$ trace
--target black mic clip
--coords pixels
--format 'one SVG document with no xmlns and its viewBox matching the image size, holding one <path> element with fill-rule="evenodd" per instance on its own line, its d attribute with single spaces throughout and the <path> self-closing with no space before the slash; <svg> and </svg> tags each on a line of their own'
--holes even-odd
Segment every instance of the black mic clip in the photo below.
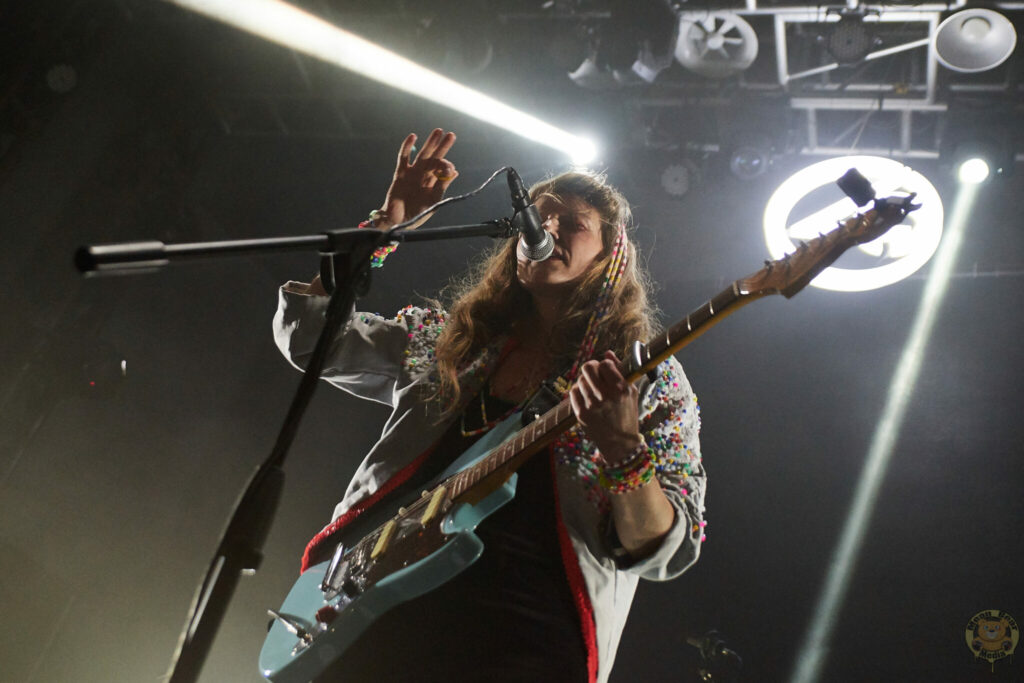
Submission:
<svg viewBox="0 0 1024 683">
<path fill-rule="evenodd" d="M 512 219 L 512 223 L 522 236 L 519 245 L 520 252 L 531 261 L 541 261 L 550 257 L 553 251 L 554 243 L 549 233 L 543 229 L 542 222 L 537 208 L 530 200 L 529 194 L 521 178 L 513 168 L 509 167 L 507 171 L 507 181 L 509 186 L 514 212 Z"/>
</svg>

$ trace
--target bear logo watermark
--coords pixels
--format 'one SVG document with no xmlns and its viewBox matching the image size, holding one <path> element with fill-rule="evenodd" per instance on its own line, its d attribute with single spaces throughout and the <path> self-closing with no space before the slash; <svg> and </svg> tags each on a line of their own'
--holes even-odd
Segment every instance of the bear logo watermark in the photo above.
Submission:
<svg viewBox="0 0 1024 683">
<path fill-rule="evenodd" d="M 1017 645 L 1020 634 L 1019 626 L 1013 617 L 1004 611 L 991 609 L 979 612 L 970 619 L 965 629 L 966 643 L 977 659 L 984 659 L 991 663 L 993 671 L 997 662 L 1011 657 Z"/>
</svg>

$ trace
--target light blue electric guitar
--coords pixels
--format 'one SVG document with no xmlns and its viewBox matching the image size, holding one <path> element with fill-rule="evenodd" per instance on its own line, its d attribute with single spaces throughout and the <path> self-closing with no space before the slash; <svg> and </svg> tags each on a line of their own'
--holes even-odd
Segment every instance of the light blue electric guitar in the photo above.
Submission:
<svg viewBox="0 0 1024 683">
<path fill-rule="evenodd" d="M 458 574 L 478 558 L 484 547 L 474 531 L 478 524 L 515 496 L 516 470 L 576 422 L 567 398 L 522 429 L 519 414 L 506 419 L 459 457 L 419 498 L 387 513 L 385 522 L 361 538 L 347 539 L 342 531 L 332 560 L 311 567 L 298 578 L 280 609 L 269 612 L 275 618 L 258 659 L 262 674 L 276 683 L 305 683 L 325 670 L 376 619 L 395 605 L 430 591 Z M 792 297 L 851 246 L 873 240 L 901 220 L 913 208 L 907 198 L 892 198 L 801 247 L 788 257 L 770 263 L 750 277 L 735 282 L 648 345 L 637 343 L 622 372 L 633 383 L 724 317 L 751 301 L 774 293 Z"/>
</svg>

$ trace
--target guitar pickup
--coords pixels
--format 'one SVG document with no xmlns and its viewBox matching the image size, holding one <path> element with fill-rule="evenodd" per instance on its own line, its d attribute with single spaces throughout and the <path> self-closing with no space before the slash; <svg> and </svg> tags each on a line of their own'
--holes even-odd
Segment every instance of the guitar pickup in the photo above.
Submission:
<svg viewBox="0 0 1024 683">
<path fill-rule="evenodd" d="M 385 552 L 391 540 L 397 525 L 394 519 L 387 522 L 378 537 L 370 556 L 372 561 L 376 559 Z"/>
<path fill-rule="evenodd" d="M 446 495 L 446 487 L 442 486 L 438 486 L 434 491 L 420 520 L 420 524 L 425 527 L 428 523 L 436 517 L 442 505 Z"/>
</svg>

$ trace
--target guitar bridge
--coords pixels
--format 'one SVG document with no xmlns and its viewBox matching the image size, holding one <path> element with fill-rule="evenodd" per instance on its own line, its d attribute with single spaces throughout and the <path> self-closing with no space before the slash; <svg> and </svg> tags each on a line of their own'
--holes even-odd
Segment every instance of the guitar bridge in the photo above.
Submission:
<svg viewBox="0 0 1024 683">
<path fill-rule="evenodd" d="M 319 588 L 324 594 L 324 600 L 328 602 L 341 596 L 340 606 L 344 606 L 349 601 L 363 592 L 362 582 L 353 578 L 354 570 L 358 565 L 354 557 L 356 553 L 352 553 L 348 558 L 344 557 L 346 548 L 339 542 Z"/>
<path fill-rule="evenodd" d="M 334 581 L 341 567 L 341 563 L 345 548 L 343 543 L 338 543 L 332 558 L 320 587 L 321 591 L 328 592 L 333 586 Z"/>
</svg>

